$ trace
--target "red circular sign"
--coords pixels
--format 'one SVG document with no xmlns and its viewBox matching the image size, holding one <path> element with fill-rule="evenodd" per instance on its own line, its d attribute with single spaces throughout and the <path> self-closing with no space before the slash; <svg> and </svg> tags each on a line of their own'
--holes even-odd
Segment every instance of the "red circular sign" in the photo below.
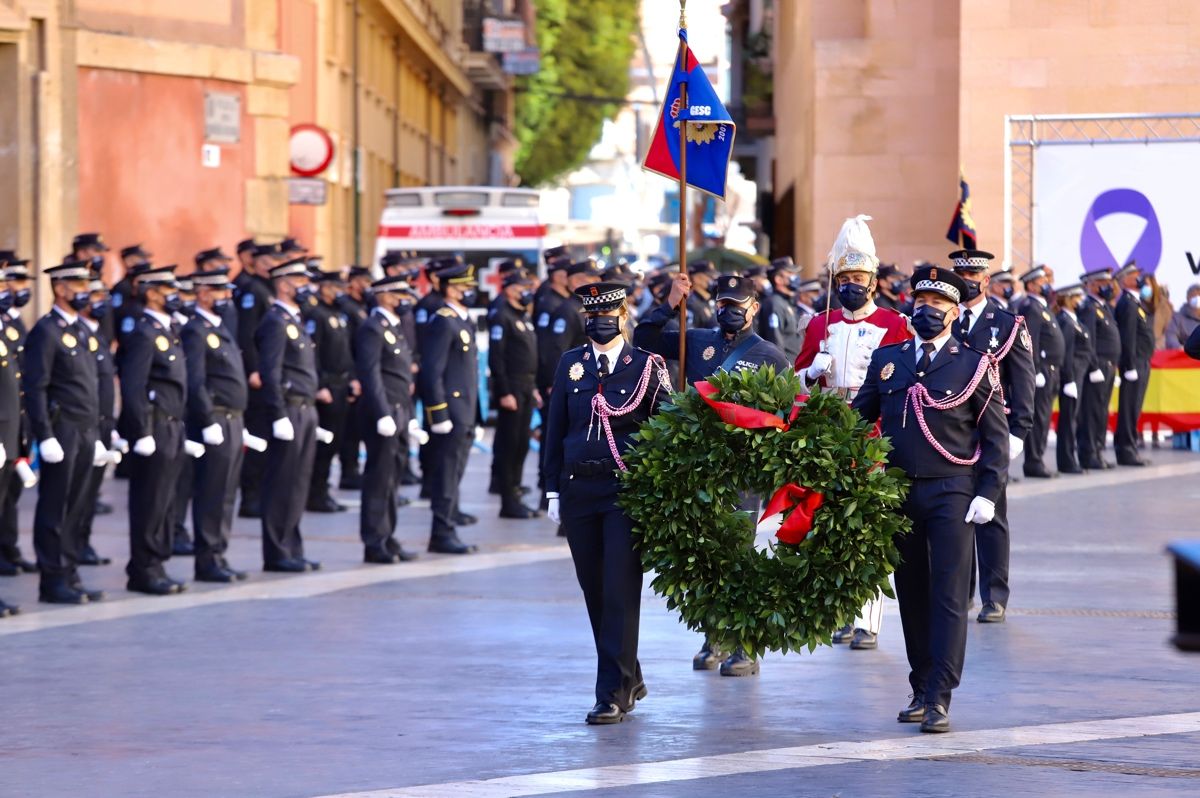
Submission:
<svg viewBox="0 0 1200 798">
<path fill-rule="evenodd" d="M 314 177 L 326 170 L 334 158 L 334 147 L 332 139 L 324 129 L 314 124 L 303 123 L 295 125 L 291 128 L 290 143 L 290 164 L 293 172 L 304 177 Z"/>
</svg>

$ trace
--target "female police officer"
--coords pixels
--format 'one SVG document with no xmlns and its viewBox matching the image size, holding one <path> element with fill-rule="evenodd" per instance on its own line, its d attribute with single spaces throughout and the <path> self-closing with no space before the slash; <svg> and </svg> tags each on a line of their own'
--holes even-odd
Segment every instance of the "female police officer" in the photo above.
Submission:
<svg viewBox="0 0 1200 798">
<path fill-rule="evenodd" d="M 565 351 L 559 362 L 551 389 L 544 452 L 544 461 L 549 517 L 564 528 L 589 615 L 597 651 L 596 704 L 586 717 L 589 724 L 616 724 L 647 694 L 637 659 L 642 567 L 631 539 L 632 521 L 616 504 L 619 487 L 617 470 L 625 468 L 620 455 L 629 447 L 630 437 L 672 389 L 662 358 L 630 345 L 625 338 L 630 326 L 626 303 L 627 287 L 624 283 L 604 282 L 577 287 L 586 321 L 587 344 Z"/>
</svg>

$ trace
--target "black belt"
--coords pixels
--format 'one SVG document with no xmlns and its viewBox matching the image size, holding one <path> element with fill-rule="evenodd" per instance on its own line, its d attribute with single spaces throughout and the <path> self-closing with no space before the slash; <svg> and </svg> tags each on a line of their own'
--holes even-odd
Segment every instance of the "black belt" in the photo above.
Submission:
<svg viewBox="0 0 1200 798">
<path fill-rule="evenodd" d="M 243 410 L 236 409 L 226 406 L 214 405 L 212 409 L 215 414 L 223 415 L 230 418 L 242 417 L 244 412 Z"/>
<path fill-rule="evenodd" d="M 286 402 L 289 406 L 305 408 L 310 407 L 314 404 L 314 400 L 312 398 L 295 395 L 286 396 Z"/>
<path fill-rule="evenodd" d="M 617 467 L 616 460 L 609 458 L 604 459 L 584 461 L 568 464 L 566 468 L 571 478 L 580 477 L 610 476 Z"/>
<path fill-rule="evenodd" d="M 177 422 L 182 421 L 181 417 L 172 414 L 157 406 L 152 406 L 152 418 L 155 420 L 164 420 Z"/>
</svg>

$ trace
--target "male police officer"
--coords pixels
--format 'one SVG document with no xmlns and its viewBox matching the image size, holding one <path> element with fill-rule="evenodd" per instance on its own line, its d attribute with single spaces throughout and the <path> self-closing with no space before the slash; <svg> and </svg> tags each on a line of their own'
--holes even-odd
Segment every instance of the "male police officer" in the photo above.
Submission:
<svg viewBox="0 0 1200 798">
<path fill-rule="evenodd" d="M 364 562 L 376 564 L 390 564 L 415 559 L 417 555 L 405 549 L 394 537 L 397 517 L 395 496 L 400 482 L 400 466 L 404 462 L 402 448 L 407 446 L 406 433 L 414 416 L 411 396 L 413 353 L 401 330 L 397 309 L 402 301 L 412 301 L 412 288 L 403 276 L 392 276 L 373 283 L 371 289 L 376 304 L 369 317 L 358 326 L 354 343 L 354 360 L 357 378 L 362 387 L 362 395 L 356 404 L 359 424 L 367 452 L 366 466 L 363 472 L 360 534 L 364 547 Z"/>
<path fill-rule="evenodd" d="M 1078 454 L 1077 443 L 1081 388 L 1086 383 L 1087 375 L 1094 357 L 1091 339 L 1078 318 L 1077 310 L 1084 297 L 1083 286 L 1078 283 L 1058 288 L 1056 294 L 1060 308 L 1057 320 L 1064 337 L 1064 352 L 1059 401 L 1059 412 L 1056 430 L 1057 440 L 1056 449 L 1058 471 L 1062 473 L 1075 474 L 1083 473 Z"/>
<path fill-rule="evenodd" d="M 0 338 L 0 486 L 6 486 L 15 470 L 16 459 L 20 456 L 22 419 L 20 378 L 21 368 L 16 349 L 10 349 Z M 10 541 L 5 541 L 7 551 L 0 552 L 0 560 L 6 567 L 0 574 L 11 576 L 20 572 L 17 562 L 22 561 L 15 537 Z M 5 311 L 11 306 L 12 294 L 8 286 L 7 277 L 0 264 L 0 311 Z M 0 618 L 18 610 L 0 601 Z"/>
<path fill-rule="evenodd" d="M 600 270 L 594 258 L 587 259 L 569 264 L 566 269 L 567 288 L 571 293 L 562 300 L 550 315 L 547 334 L 539 337 L 539 374 L 543 379 L 546 375 L 541 366 L 552 363 L 549 370 L 550 386 L 553 382 L 553 376 L 562 353 L 571 348 L 582 345 L 587 340 L 581 300 L 573 293 L 581 286 L 598 282 L 600 278 Z"/>
<path fill-rule="evenodd" d="M 1154 295 L 1134 261 L 1130 261 L 1113 276 L 1122 289 L 1114 313 L 1120 334 L 1121 348 L 1119 363 L 1121 377 L 1114 445 L 1117 463 L 1124 466 L 1145 466 L 1150 462 L 1138 455 L 1137 448 L 1141 437 L 1138 423 L 1149 377 L 1151 361 L 1155 347 L 1155 335 L 1152 316 L 1153 307 L 1148 304 Z M 1144 302 L 1141 293 L 1144 289 L 1148 298 Z"/>
<path fill-rule="evenodd" d="M 195 315 L 184 327 L 181 335 L 187 370 L 187 425 L 190 438 L 202 440 L 206 452 L 194 464 L 192 523 L 195 542 L 195 577 L 197 581 L 224 583 L 244 580 L 247 574 L 230 566 L 225 557 L 229 542 L 239 476 L 243 457 L 244 419 L 248 396 L 244 366 L 234 333 L 229 328 L 224 311 L 230 304 L 231 285 L 228 281 L 229 268 L 220 262 L 208 262 L 206 270 L 194 272 L 191 276 L 197 299 Z"/>
<path fill-rule="evenodd" d="M 688 264 L 688 275 L 691 281 L 691 291 L 687 294 L 688 326 L 697 329 L 712 329 L 716 327 L 715 307 L 711 288 L 718 275 L 718 271 L 710 261 L 700 260 Z"/>
<path fill-rule="evenodd" d="M 3 325 L 0 342 L 16 359 L 19 366 L 23 365 L 27 330 L 19 309 L 27 304 L 30 298 L 28 259 L 19 258 L 12 250 L 0 251 L 0 268 L 4 268 L 11 299 L 11 306 L 0 311 L 0 321 Z M 25 559 L 19 547 L 19 525 L 18 502 L 24 486 L 23 479 L 14 468 L 0 478 L 0 575 L 13 576 L 21 572 L 32 573 L 37 571 L 36 564 Z M 7 454 L 15 462 L 22 460 L 26 469 L 31 449 L 28 417 L 22 400 L 17 447 Z M 80 564 L 86 564 L 85 559 L 81 554 Z"/>
<path fill-rule="evenodd" d="M 1024 475 L 1031 478 L 1050 478 L 1054 475 L 1045 467 L 1044 458 L 1054 400 L 1058 397 L 1059 383 L 1063 367 L 1064 353 L 1063 334 L 1049 304 L 1052 293 L 1053 270 L 1041 264 L 1029 270 L 1020 278 L 1025 288 L 1025 297 L 1017 309 L 1025 321 L 1030 334 L 1035 373 L 1035 393 L 1032 426 L 1025 443 Z"/>
<path fill-rule="evenodd" d="M 54 307 L 31 329 L 26 345 L 23 378 L 26 407 L 32 435 L 38 441 L 42 469 L 34 521 L 34 542 L 40 574 L 39 600 L 51 603 L 80 604 L 102 599 L 104 593 L 82 589 L 76 569 L 81 547 L 65 521 L 85 498 L 84 487 L 97 454 L 98 386 L 95 359 L 89 353 L 88 342 L 94 340 L 78 322 L 78 312 L 89 303 L 90 261 L 66 260 L 61 265 L 45 270 L 54 293 Z"/>
<path fill-rule="evenodd" d="M 334 456 L 339 451 L 353 402 L 361 392 L 361 386 L 354 374 L 351 325 L 349 317 L 335 303 L 344 284 L 341 271 L 321 271 L 311 275 L 316 282 L 318 302 L 307 311 L 306 328 L 316 347 L 319 382 L 317 396 L 318 424 L 334 434 L 334 443 L 318 447 L 306 506 L 309 511 L 326 513 L 345 511 L 345 507 L 329 495 L 329 477 Z"/>
<path fill-rule="evenodd" d="M 978 250 L 960 250 L 950 254 L 955 272 L 966 284 L 956 335 L 962 343 L 978 352 L 992 355 L 998 359 L 1008 416 L 1010 456 L 1015 459 L 1022 451 L 1033 420 L 1033 403 L 1035 389 L 1032 346 L 1027 327 L 1013 314 L 1000 308 L 988 295 L 988 266 L 994 255 Z M 1010 545 L 1006 492 L 1002 487 L 993 517 L 976 529 L 980 595 L 983 606 L 977 620 L 983 623 L 1003 623 L 1009 594 L 1008 577 Z"/>
<path fill-rule="evenodd" d="M 477 354 L 473 325 L 467 311 L 474 302 L 476 281 L 473 267 L 456 257 L 433 260 L 429 266 L 436 275 L 444 304 L 427 322 L 423 336 L 418 391 L 424 407 L 430 440 L 428 446 L 427 469 L 432 515 L 430 553 L 466 554 L 476 550 L 477 546 L 464 544 L 457 535 L 456 527 L 477 520 L 459 510 L 459 488 L 473 440 L 478 411 Z"/>
<path fill-rule="evenodd" d="M 355 340 L 359 327 L 366 321 L 370 307 L 368 292 L 372 283 L 370 267 L 355 265 L 348 268 L 346 291 L 338 297 L 335 304 L 347 318 L 351 340 Z M 343 490 L 360 490 L 362 486 L 359 459 L 361 439 L 358 414 L 352 411 L 347 417 L 338 451 L 338 457 L 341 467 L 338 487 Z M 409 343 L 415 351 L 415 338 Z M 413 326 L 415 336 L 415 322 Z"/>
<path fill-rule="evenodd" d="M 246 428 L 255 436 L 266 439 L 270 436 L 270 426 L 273 420 L 261 399 L 262 382 L 255 339 L 258 328 L 272 303 L 274 295 L 270 274 L 280 257 L 278 247 L 270 244 L 259 244 L 253 250 L 253 272 L 245 280 L 235 299 L 237 306 L 237 335 L 247 377 L 249 397 L 245 420 Z M 245 455 L 240 478 L 242 501 L 239 511 L 240 517 L 261 518 L 260 492 L 266 460 L 265 454 L 249 450 Z"/>
<path fill-rule="evenodd" d="M 500 296 L 501 302 L 490 322 L 488 359 L 493 393 L 497 397 L 498 415 L 494 442 L 493 479 L 501 500 L 500 517 L 516 519 L 536 518 L 540 514 L 521 502 L 521 478 L 530 443 L 530 426 L 534 407 L 540 407 L 543 399 L 535 386 L 538 365 L 537 342 L 534 327 L 528 309 L 533 299 L 533 281 L 522 269 L 508 270 L 503 282 Z"/>
<path fill-rule="evenodd" d="M 772 290 L 765 300 L 763 312 L 760 316 L 758 333 L 763 339 L 776 345 L 793 362 L 800 352 L 803 335 L 800 325 L 800 313 L 795 304 L 795 291 L 802 282 L 798 268 L 789 256 L 772 260 L 768 275 Z"/>
<path fill-rule="evenodd" d="M 1088 295 L 1078 307 L 1077 313 L 1079 321 L 1092 343 L 1093 358 L 1081 387 L 1080 413 L 1077 440 L 1079 458 L 1083 469 L 1096 470 L 1114 468 L 1113 464 L 1102 456 L 1106 441 L 1109 406 L 1118 362 L 1122 354 L 1120 334 L 1111 303 L 1114 295 L 1113 272 L 1106 267 L 1088 271 L 1080 277 Z"/>
<path fill-rule="evenodd" d="M 960 682 L 965 651 L 974 525 L 986 523 L 994 513 L 1006 480 L 1009 436 L 1002 406 L 992 396 L 999 378 L 992 368 L 980 371 L 982 354 L 960 344 L 952 333 L 954 321 L 967 294 L 966 280 L 940 266 L 917 269 L 911 281 L 915 302 L 913 321 L 917 339 L 906 343 L 882 347 L 874 352 L 865 382 L 852 404 L 869 424 L 880 420 L 882 431 L 892 442 L 889 464 L 902 468 L 912 481 L 903 511 L 914 522 L 911 532 L 896 539 L 901 558 L 895 577 L 913 693 L 911 704 L 898 715 L 901 722 L 921 722 L 921 732 L 948 732 L 951 692 Z"/>
</svg>

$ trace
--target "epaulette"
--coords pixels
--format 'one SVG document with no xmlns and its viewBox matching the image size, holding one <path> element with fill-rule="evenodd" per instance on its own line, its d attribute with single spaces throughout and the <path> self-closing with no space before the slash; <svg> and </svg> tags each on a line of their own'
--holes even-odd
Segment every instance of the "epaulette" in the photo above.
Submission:
<svg viewBox="0 0 1200 798">
<path fill-rule="evenodd" d="M 437 310 L 437 315 L 445 317 L 453 317 L 458 315 L 452 308 L 447 307 L 443 307 Z"/>
</svg>

